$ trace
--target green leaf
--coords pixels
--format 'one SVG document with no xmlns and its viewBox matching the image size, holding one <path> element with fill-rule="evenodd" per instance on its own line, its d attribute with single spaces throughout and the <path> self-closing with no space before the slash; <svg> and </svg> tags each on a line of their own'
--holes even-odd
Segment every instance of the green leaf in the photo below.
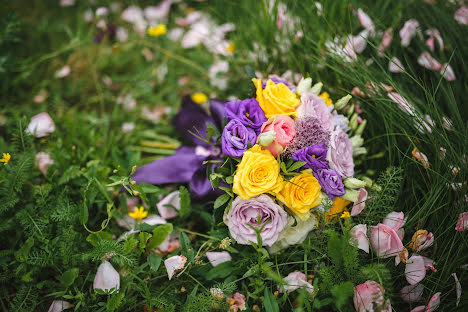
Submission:
<svg viewBox="0 0 468 312">
<path fill-rule="evenodd" d="M 347 303 L 349 299 L 354 293 L 354 286 L 352 282 L 348 281 L 347 281 L 332 287 L 331 292 L 335 299 L 334 302 L 338 309 L 340 309 Z"/>
<path fill-rule="evenodd" d="M 264 301 L 265 311 L 268 312 L 279 312 L 279 307 L 275 297 L 268 288 L 265 288 L 264 293 Z"/>
<path fill-rule="evenodd" d="M 281 170 L 285 173 L 287 173 L 287 170 L 284 162 L 281 162 L 280 164 Z"/>
<path fill-rule="evenodd" d="M 218 278 L 224 279 L 225 278 L 232 274 L 234 267 L 231 261 L 227 261 L 229 262 L 224 262 L 211 269 L 204 277 L 208 280 L 212 280 Z"/>
<path fill-rule="evenodd" d="M 193 249 L 191 246 L 190 241 L 186 234 L 183 232 L 181 232 L 179 238 L 180 246 L 181 244 L 182 249 L 181 253 L 192 263 L 194 263 L 194 254 Z"/>
<path fill-rule="evenodd" d="M 256 78 L 255 69 L 252 67 L 248 65 L 247 64 L 244 68 L 244 70 L 247 75 L 250 79 L 255 78 Z"/>
<path fill-rule="evenodd" d="M 191 201 L 189 191 L 183 186 L 182 185 L 179 189 L 180 203 L 179 217 L 184 218 L 190 215 L 191 209 Z"/>
<path fill-rule="evenodd" d="M 162 259 L 162 257 L 158 255 L 156 255 L 152 253 L 151 252 L 147 259 L 147 261 L 150 267 L 153 271 L 157 271 L 159 269 Z"/>
<path fill-rule="evenodd" d="M 228 194 L 227 193 L 223 194 L 216 199 L 214 203 L 214 209 L 216 209 L 220 207 L 226 203 L 232 197 Z"/>
<path fill-rule="evenodd" d="M 166 223 L 157 227 L 153 230 L 153 234 L 151 240 L 147 246 L 147 250 L 151 250 L 155 248 L 161 244 L 172 231 L 174 226 L 170 223 Z"/>
<path fill-rule="evenodd" d="M 15 254 L 16 259 L 20 262 L 25 262 L 27 259 L 31 248 L 34 244 L 34 239 L 33 237 L 29 237 L 26 241 L 21 247 Z"/>
<path fill-rule="evenodd" d="M 68 168 L 63 174 L 58 181 L 58 184 L 61 185 L 81 175 L 81 172 L 79 166 L 73 165 L 69 167 Z"/>
<path fill-rule="evenodd" d="M 288 168 L 288 171 L 293 171 L 304 166 L 307 163 L 304 161 L 297 161 Z"/>
<path fill-rule="evenodd" d="M 152 193 L 156 193 L 160 191 L 160 188 L 156 187 L 156 186 L 144 183 L 139 183 L 139 184 L 144 192 L 145 194 Z"/>
<path fill-rule="evenodd" d="M 120 293 L 113 294 L 108 297 L 108 300 L 106 306 L 107 312 L 112 312 L 118 309 L 121 304 L 125 294 L 124 292 L 118 292 Z"/>
<path fill-rule="evenodd" d="M 79 217 L 79 220 L 81 224 L 86 224 L 88 220 L 89 215 L 88 210 L 86 203 L 84 200 L 81 206 Z"/>
<path fill-rule="evenodd" d="M 72 285 L 77 277 L 79 272 L 79 269 L 77 268 L 72 268 L 63 273 L 61 276 L 57 277 L 57 278 L 64 286 L 68 287 Z"/>
<path fill-rule="evenodd" d="M 139 247 L 140 251 L 143 252 L 145 251 L 145 249 L 147 242 L 152 236 L 152 234 L 145 232 L 140 232 L 139 235 L 140 242 Z"/>
</svg>

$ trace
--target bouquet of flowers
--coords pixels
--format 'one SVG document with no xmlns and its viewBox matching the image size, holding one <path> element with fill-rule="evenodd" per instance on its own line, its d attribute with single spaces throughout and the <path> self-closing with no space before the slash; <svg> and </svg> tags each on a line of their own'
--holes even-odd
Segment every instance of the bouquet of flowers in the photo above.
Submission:
<svg viewBox="0 0 468 312">
<path fill-rule="evenodd" d="M 275 76 L 265 81 L 259 78 L 252 79 L 255 89 L 255 97 L 225 103 L 224 126 L 216 141 L 221 142 L 222 160 L 207 161 L 214 166 L 208 171 L 213 186 L 225 191 L 215 202 L 215 208 L 226 206 L 223 219 L 234 239 L 240 244 L 256 243 L 271 247 L 270 251 L 275 252 L 290 245 L 302 242 L 310 231 L 316 226 L 318 217 L 328 222 L 339 216 L 343 218 L 359 214 L 367 194 L 365 187 L 369 182 L 354 178 L 355 157 L 366 153 L 361 135 L 366 123 L 354 112 L 354 106 L 347 104 L 352 97 L 348 95 L 338 100 L 334 105 L 326 92 L 319 95 L 323 84 L 319 83 L 312 86 L 312 78 L 302 78 L 297 86 Z M 347 207 L 351 202 L 356 202 L 349 214 Z M 205 142 L 214 142 L 209 133 Z M 347 111 L 345 115 L 339 111 Z"/>
</svg>

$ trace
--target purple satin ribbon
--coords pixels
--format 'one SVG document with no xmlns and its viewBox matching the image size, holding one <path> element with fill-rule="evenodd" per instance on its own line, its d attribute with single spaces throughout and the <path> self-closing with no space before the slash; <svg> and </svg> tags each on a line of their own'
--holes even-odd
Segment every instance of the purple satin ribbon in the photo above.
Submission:
<svg viewBox="0 0 468 312">
<path fill-rule="evenodd" d="M 196 199 L 214 198 L 224 192 L 218 189 L 213 190 L 211 184 L 206 175 L 206 171 L 207 165 L 203 165 L 204 160 L 218 160 L 222 159 L 218 148 L 200 140 L 192 135 L 189 131 L 204 137 L 206 136 L 206 123 L 209 122 L 221 129 L 224 116 L 224 102 L 215 99 L 210 100 L 210 110 L 211 116 L 206 113 L 201 106 L 195 103 L 191 99 L 189 95 L 183 98 L 181 110 L 173 119 L 173 124 L 177 130 L 181 132 L 184 138 L 199 147 L 193 147 L 183 146 L 176 150 L 175 154 L 152 162 L 138 169 L 131 178 L 138 183 L 156 184 L 179 183 L 190 183 L 190 189 L 192 197 Z"/>
</svg>

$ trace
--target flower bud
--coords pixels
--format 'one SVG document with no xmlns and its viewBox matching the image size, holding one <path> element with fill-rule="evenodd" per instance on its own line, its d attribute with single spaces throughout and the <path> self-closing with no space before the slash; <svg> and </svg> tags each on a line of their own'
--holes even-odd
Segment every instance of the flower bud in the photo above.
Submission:
<svg viewBox="0 0 468 312">
<path fill-rule="evenodd" d="M 339 99 L 334 105 L 336 110 L 340 110 L 344 108 L 352 97 L 352 96 L 348 94 L 348 95 L 345 96 Z"/>
<path fill-rule="evenodd" d="M 131 185 L 136 185 L 136 181 L 132 180 L 131 183 Z"/>
<path fill-rule="evenodd" d="M 358 189 L 366 186 L 367 183 L 358 179 L 354 178 L 347 178 L 343 180 L 345 187 L 351 189 Z"/>
<path fill-rule="evenodd" d="M 346 187 L 345 192 L 345 193 L 341 198 L 349 201 L 354 202 L 358 201 L 359 194 L 359 190 L 347 189 Z"/>
<path fill-rule="evenodd" d="M 99 289 L 105 292 L 107 292 L 111 290 L 118 291 L 120 287 L 120 277 L 118 272 L 114 268 L 109 261 L 103 261 L 98 268 L 94 281 L 93 286 L 94 289 Z"/>
<path fill-rule="evenodd" d="M 317 83 L 311 88 L 310 92 L 315 94 L 318 95 L 320 93 L 323 86 L 323 83 L 319 82 Z"/>
<path fill-rule="evenodd" d="M 296 89 L 296 94 L 300 96 L 305 93 L 311 91 L 312 87 L 311 88 L 312 83 L 312 79 L 310 77 L 308 78 L 301 78 L 301 79 Z"/>
<path fill-rule="evenodd" d="M 367 120 L 363 120 L 361 124 L 358 127 L 355 133 L 358 135 L 362 134 L 366 126 L 367 122 Z"/>
<path fill-rule="evenodd" d="M 354 135 L 354 136 L 350 138 L 350 139 L 353 149 L 357 148 L 362 146 L 364 142 L 363 138 L 359 135 Z"/>
<path fill-rule="evenodd" d="M 129 175 L 132 175 L 136 172 L 137 168 L 137 167 L 135 164 L 132 168 L 131 174 Z"/>
<path fill-rule="evenodd" d="M 267 147 L 268 146 L 275 140 L 276 136 L 275 131 L 272 130 L 272 131 L 265 132 L 260 134 L 258 138 L 258 142 L 257 143 L 261 146 Z"/>
<path fill-rule="evenodd" d="M 369 177 L 362 177 L 361 180 L 365 182 L 367 187 L 371 187 L 373 184 L 372 178 L 371 180 Z"/>
<path fill-rule="evenodd" d="M 137 197 L 141 194 L 137 191 L 134 191 L 133 194 L 133 195 Z"/>
<path fill-rule="evenodd" d="M 350 119 L 349 124 L 350 128 L 354 130 L 355 129 L 358 127 L 358 123 L 357 120 L 358 116 L 357 114 L 353 114 Z"/>
<path fill-rule="evenodd" d="M 347 115 L 349 116 L 353 114 L 354 113 L 354 109 L 355 107 L 353 103 L 348 109 L 347 111 Z"/>
</svg>

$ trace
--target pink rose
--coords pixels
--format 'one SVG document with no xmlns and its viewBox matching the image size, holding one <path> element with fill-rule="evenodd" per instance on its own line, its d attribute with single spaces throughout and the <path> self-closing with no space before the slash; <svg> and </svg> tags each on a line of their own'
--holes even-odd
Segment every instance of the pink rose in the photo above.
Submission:
<svg viewBox="0 0 468 312">
<path fill-rule="evenodd" d="M 350 234 L 350 244 L 366 252 L 367 253 L 369 253 L 369 243 L 367 235 L 367 225 L 365 224 L 358 224 L 351 229 Z"/>
<path fill-rule="evenodd" d="M 414 19 L 409 19 L 411 20 L 406 21 L 403 28 L 400 30 L 401 44 L 401 45 L 405 47 L 409 46 L 411 39 L 415 36 L 417 28 L 419 27 L 419 25 L 418 21 Z"/>
<path fill-rule="evenodd" d="M 48 113 L 47 112 L 43 112 L 39 114 L 32 117 L 30 122 L 27 128 L 27 132 L 31 134 L 36 136 L 38 138 L 44 137 L 49 135 L 53 132 L 55 131 L 55 125 L 52 119 Z"/>
<path fill-rule="evenodd" d="M 346 177 L 352 177 L 354 173 L 353 151 L 352 144 L 345 132 L 339 128 L 331 133 L 329 147 L 327 153 L 327 159 L 329 162 L 329 167 L 334 170 L 338 172 L 341 176 Z"/>
<path fill-rule="evenodd" d="M 49 154 L 44 152 L 40 152 L 36 154 L 35 159 L 35 163 L 41 172 L 41 173 L 45 175 L 47 172 L 47 167 L 52 164 L 54 163 Z"/>
<path fill-rule="evenodd" d="M 293 141 L 296 133 L 294 120 L 288 116 L 276 116 L 269 119 L 262 125 L 261 129 L 261 133 L 274 132 L 275 136 L 274 141 L 269 145 L 262 149 L 267 149 L 271 152 L 274 157 L 276 157 L 284 151 L 284 148 Z"/>
<path fill-rule="evenodd" d="M 332 116 L 330 110 L 326 104 L 323 99 L 313 93 L 307 92 L 301 96 L 301 102 L 296 110 L 299 118 L 304 117 L 314 117 L 320 120 L 322 127 L 329 131 L 333 130 L 333 125 Z"/>
<path fill-rule="evenodd" d="M 365 209 L 366 201 L 368 198 L 368 193 L 366 189 L 364 188 L 360 188 L 359 191 L 358 199 L 354 204 L 351 211 L 351 216 L 355 216 L 358 215 Z"/>
<path fill-rule="evenodd" d="M 461 232 L 467 229 L 468 229 L 468 212 L 464 212 L 459 214 L 459 218 L 456 225 L 455 230 Z"/>
<path fill-rule="evenodd" d="M 384 290 L 381 285 L 374 281 L 366 281 L 366 283 L 355 286 L 354 291 L 354 295 L 353 300 L 356 311 L 360 312 L 373 311 L 390 312 L 392 311 L 389 299 L 384 303 Z"/>
<path fill-rule="evenodd" d="M 463 6 L 457 10 L 454 15 L 454 19 L 459 23 L 463 25 L 468 25 L 468 7 Z"/>
<path fill-rule="evenodd" d="M 442 67 L 440 63 L 434 58 L 431 56 L 429 52 L 425 51 L 419 56 L 417 60 L 418 64 L 427 69 L 436 71 L 440 71 Z"/>
<path fill-rule="evenodd" d="M 250 244 L 250 242 L 257 242 L 256 233 L 252 227 L 261 227 L 265 224 L 261 234 L 263 245 L 270 246 L 277 241 L 279 234 L 285 227 L 287 223 L 287 213 L 267 195 L 261 195 L 248 200 L 244 200 L 238 197 L 234 200 L 228 214 L 225 218 L 225 222 L 228 227 L 232 237 L 240 244 Z M 260 225 L 257 224 L 258 217 L 260 217 Z"/>
<path fill-rule="evenodd" d="M 371 245 L 374 251 L 378 257 L 385 258 L 393 256 L 397 256 L 403 249 L 403 245 L 401 240 L 395 230 L 384 224 L 379 224 L 371 227 L 370 240 Z"/>
</svg>

